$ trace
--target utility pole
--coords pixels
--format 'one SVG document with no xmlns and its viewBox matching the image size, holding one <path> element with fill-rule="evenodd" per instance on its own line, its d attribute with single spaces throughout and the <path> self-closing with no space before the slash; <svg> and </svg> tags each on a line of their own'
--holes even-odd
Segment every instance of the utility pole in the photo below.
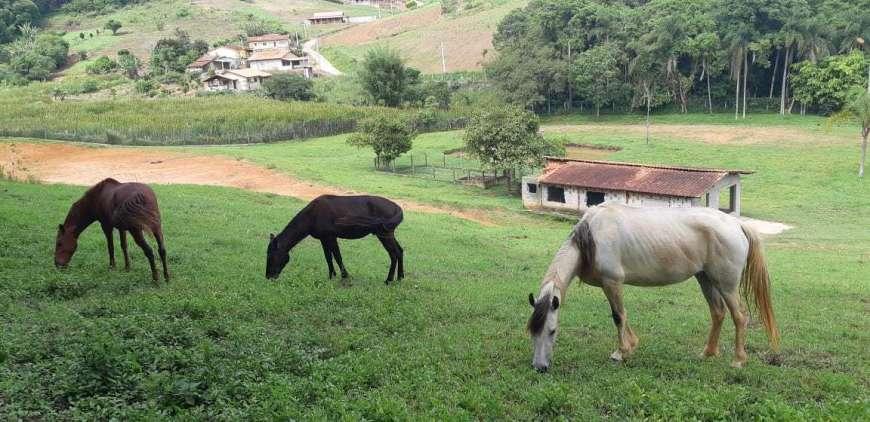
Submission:
<svg viewBox="0 0 870 422">
<path fill-rule="evenodd" d="M 444 49 L 444 43 L 445 42 L 441 41 L 440 46 L 441 57 L 442 71 L 443 74 L 446 74 L 446 65 Z"/>
</svg>

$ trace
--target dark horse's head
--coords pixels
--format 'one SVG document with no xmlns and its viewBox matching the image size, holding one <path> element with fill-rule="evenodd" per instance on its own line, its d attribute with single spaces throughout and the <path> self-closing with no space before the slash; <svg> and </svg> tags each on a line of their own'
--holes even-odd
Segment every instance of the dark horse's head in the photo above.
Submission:
<svg viewBox="0 0 870 422">
<path fill-rule="evenodd" d="M 290 250 L 282 251 L 274 234 L 270 234 L 270 241 L 267 250 L 266 273 L 266 277 L 270 279 L 276 279 L 290 260 L 289 251 Z"/>
<path fill-rule="evenodd" d="M 74 228 L 70 226 L 68 227 L 63 224 L 58 226 L 58 230 L 55 247 L 54 259 L 56 267 L 61 268 L 65 268 L 69 263 L 77 248 L 77 239 Z"/>
</svg>

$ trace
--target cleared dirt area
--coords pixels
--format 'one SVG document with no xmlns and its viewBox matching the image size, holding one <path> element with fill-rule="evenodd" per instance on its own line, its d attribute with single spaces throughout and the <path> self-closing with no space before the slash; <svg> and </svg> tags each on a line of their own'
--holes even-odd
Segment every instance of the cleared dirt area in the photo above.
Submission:
<svg viewBox="0 0 870 422">
<path fill-rule="evenodd" d="M 89 147 L 60 143 L 42 144 L 20 143 L 0 143 L 0 172 L 13 179 L 89 186 L 109 176 L 123 182 L 135 182 L 166 184 L 189 184 L 230 187 L 299 198 L 307 201 L 323 194 L 363 194 L 329 186 L 301 181 L 285 174 L 244 161 L 218 156 L 202 156 L 150 149 L 118 147 Z M 430 213 L 447 214 L 489 226 L 494 226 L 487 213 L 480 211 L 451 209 L 403 200 L 396 200 L 406 210 Z"/>
<path fill-rule="evenodd" d="M 682 139 L 705 142 L 712 144 L 752 144 L 790 142 L 817 142 L 821 139 L 840 139 L 831 135 L 814 133 L 805 129 L 789 127 L 741 127 L 718 125 L 689 125 L 667 124 L 655 124 L 650 127 L 651 138 L 663 138 Z M 645 132 L 645 125 L 608 124 L 577 124 L 573 125 L 551 125 L 542 127 L 543 132 L 557 134 L 614 133 L 644 136 Z"/>
</svg>

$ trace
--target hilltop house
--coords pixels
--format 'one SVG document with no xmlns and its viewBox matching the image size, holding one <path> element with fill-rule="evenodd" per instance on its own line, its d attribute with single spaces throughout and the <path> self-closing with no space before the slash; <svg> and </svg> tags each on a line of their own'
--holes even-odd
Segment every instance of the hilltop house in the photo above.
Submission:
<svg viewBox="0 0 870 422">
<path fill-rule="evenodd" d="M 247 42 L 247 48 L 249 51 L 256 52 L 261 50 L 274 49 L 290 49 L 290 40 L 288 35 L 274 34 L 267 34 L 265 35 L 248 37 Z"/>
<path fill-rule="evenodd" d="M 203 80 L 206 90 L 211 91 L 248 91 L 256 89 L 260 87 L 263 80 L 271 76 L 271 74 L 259 70 L 246 68 L 244 69 L 221 70 L 212 75 L 208 76 Z"/>
<path fill-rule="evenodd" d="M 347 18 L 344 14 L 344 12 L 338 11 L 332 12 L 325 12 L 315 13 L 310 17 L 305 22 L 310 25 L 319 24 L 328 24 L 343 23 L 347 22 Z"/>
<path fill-rule="evenodd" d="M 311 77 L 311 68 L 306 57 L 299 57 L 285 49 L 270 49 L 253 52 L 247 61 L 250 68 L 265 71 L 294 71 L 302 74 L 306 77 Z"/>
<path fill-rule="evenodd" d="M 727 188 L 729 192 L 729 205 L 721 211 L 740 216 L 741 175 L 753 173 L 748 171 L 649 165 L 615 162 L 547 157 L 547 166 L 539 177 L 523 177 L 522 194 L 524 206 L 531 209 L 545 209 L 559 211 L 583 212 L 586 208 L 607 201 L 614 201 L 632 206 L 663 207 L 692 207 L 703 206 L 719 208 L 720 192 Z"/>
<path fill-rule="evenodd" d="M 222 46 L 209 51 L 201 56 L 187 67 L 187 72 L 200 72 L 204 73 L 210 71 L 237 69 L 244 67 L 243 62 L 247 56 L 247 51 L 243 48 L 239 46 Z"/>
</svg>

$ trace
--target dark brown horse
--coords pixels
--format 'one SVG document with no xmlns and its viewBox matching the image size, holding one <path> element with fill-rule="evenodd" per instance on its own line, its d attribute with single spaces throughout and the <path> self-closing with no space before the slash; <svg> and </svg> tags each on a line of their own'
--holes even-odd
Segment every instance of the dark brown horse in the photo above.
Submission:
<svg viewBox="0 0 870 422">
<path fill-rule="evenodd" d="M 266 278 L 276 279 L 289 260 L 289 251 L 308 235 L 320 240 L 328 267 L 330 279 L 336 275 L 332 261 L 333 257 L 341 270 L 342 279 L 347 278 L 348 274 L 342 261 L 337 239 L 359 239 L 373 233 L 378 238 L 389 255 L 391 261 L 386 283 L 393 281 L 395 272 L 398 280 L 404 278 L 403 257 L 403 250 L 394 236 L 394 232 L 404 217 L 400 206 L 385 198 L 374 196 L 343 196 L 323 195 L 313 200 L 294 217 L 279 235 L 271 234 L 267 252 Z"/>
<path fill-rule="evenodd" d="M 78 237 L 87 227 L 98 220 L 107 240 L 110 267 L 115 268 L 113 237 L 112 229 L 118 229 L 125 262 L 125 270 L 130 270 L 130 261 L 127 248 L 126 232 L 130 233 L 136 243 L 143 251 L 149 262 L 154 282 L 159 280 L 153 251 L 146 241 L 143 232 L 150 231 L 154 236 L 158 245 L 158 252 L 162 263 L 164 278 L 168 282 L 169 278 L 159 210 L 156 196 L 149 186 L 138 183 L 122 183 L 108 177 L 87 190 L 83 197 L 73 204 L 69 211 L 64 223 L 58 226 L 55 253 L 55 266 L 65 269 L 76 250 Z"/>
</svg>

